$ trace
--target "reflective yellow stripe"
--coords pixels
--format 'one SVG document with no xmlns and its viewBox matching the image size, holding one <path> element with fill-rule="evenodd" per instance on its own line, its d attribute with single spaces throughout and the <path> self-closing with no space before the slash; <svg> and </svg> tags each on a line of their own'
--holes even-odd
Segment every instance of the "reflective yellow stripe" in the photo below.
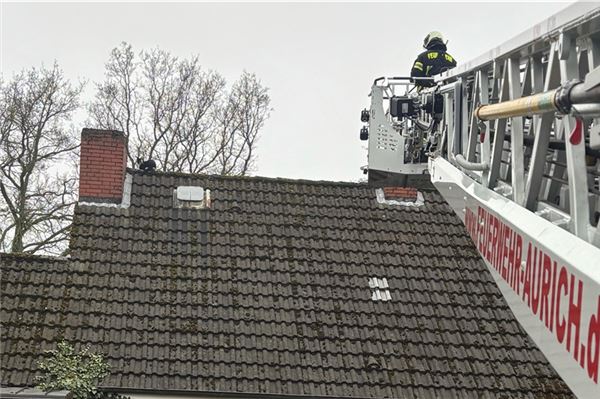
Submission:
<svg viewBox="0 0 600 399">
<path fill-rule="evenodd" d="M 413 68 L 418 70 L 423 71 L 423 67 L 422 69 L 423 64 L 419 62 L 415 62 L 414 66 L 413 67 Z"/>
<path fill-rule="evenodd" d="M 450 62 L 454 61 L 453 60 L 453 57 L 448 54 L 445 54 L 445 59 Z"/>
</svg>

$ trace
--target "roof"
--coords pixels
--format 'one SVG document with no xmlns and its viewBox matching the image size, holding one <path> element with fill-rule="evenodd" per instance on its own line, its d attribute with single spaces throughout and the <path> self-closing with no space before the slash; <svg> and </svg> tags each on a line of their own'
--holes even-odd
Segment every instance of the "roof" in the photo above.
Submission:
<svg viewBox="0 0 600 399">
<path fill-rule="evenodd" d="M 363 184 L 169 174 L 134 174 L 130 208 L 78 205 L 75 212 L 70 259 L 1 254 L 1 385 L 32 385 L 41 352 L 51 348 L 62 338 L 107 354 L 113 373 L 102 382 L 106 386 L 132 389 L 177 390 L 371 398 L 438 397 L 569 397 L 570 391 L 516 321 L 459 220 L 437 191 L 424 191 L 425 206 L 417 207 L 393 206 L 377 203 L 374 188 Z M 172 190 L 179 185 L 199 185 L 211 190 L 212 210 L 172 208 Z M 387 279 L 391 301 L 373 301 L 370 278 Z"/>
</svg>

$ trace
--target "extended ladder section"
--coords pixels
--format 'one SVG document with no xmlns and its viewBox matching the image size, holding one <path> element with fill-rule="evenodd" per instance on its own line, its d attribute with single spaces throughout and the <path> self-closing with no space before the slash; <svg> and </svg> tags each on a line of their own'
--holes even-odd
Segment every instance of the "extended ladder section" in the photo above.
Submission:
<svg viewBox="0 0 600 399">
<path fill-rule="evenodd" d="M 382 170 L 402 174 L 419 173 L 425 154 L 431 181 L 462 219 L 477 248 L 518 320 L 576 395 L 583 398 L 600 398 L 599 374 L 600 354 L 600 188 L 600 4 L 576 3 L 475 60 L 436 77 L 436 86 L 416 94 L 405 91 L 403 95 L 396 95 L 392 89 L 400 79 L 378 79 L 372 87 L 368 129 L 369 151 L 369 172 Z"/>
<path fill-rule="evenodd" d="M 600 215 L 600 190 L 598 186 L 600 173 L 600 45 L 600 7 L 591 3 L 576 3 L 570 8 L 533 28 L 531 34 L 534 39 L 522 44 L 523 35 L 509 43 L 493 50 L 490 55 L 468 64 L 471 68 L 453 70 L 441 79 L 442 86 L 436 90 L 444 97 L 444 113 L 441 139 L 446 141 L 437 153 L 479 184 L 492 190 L 572 233 L 583 240 L 600 247 L 600 230 L 597 223 Z"/>
</svg>

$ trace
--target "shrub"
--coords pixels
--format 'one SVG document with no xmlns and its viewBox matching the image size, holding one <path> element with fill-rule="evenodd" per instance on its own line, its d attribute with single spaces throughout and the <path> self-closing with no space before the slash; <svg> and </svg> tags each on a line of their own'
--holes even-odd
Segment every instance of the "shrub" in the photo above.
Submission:
<svg viewBox="0 0 600 399">
<path fill-rule="evenodd" d="M 46 351 L 47 359 L 39 362 L 38 366 L 43 375 L 37 377 L 38 388 L 46 392 L 51 391 L 66 390 L 72 393 L 74 399 L 88 399 L 92 396 L 96 396 L 96 384 L 109 374 L 109 365 L 101 354 L 95 354 L 91 352 L 89 347 L 85 347 L 79 352 L 74 349 L 68 342 L 63 341 L 58 344 L 57 349 Z"/>
</svg>

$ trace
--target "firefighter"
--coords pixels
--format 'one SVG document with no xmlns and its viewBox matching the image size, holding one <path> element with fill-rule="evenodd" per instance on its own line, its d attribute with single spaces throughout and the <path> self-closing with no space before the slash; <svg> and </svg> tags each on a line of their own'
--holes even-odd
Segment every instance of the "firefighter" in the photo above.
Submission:
<svg viewBox="0 0 600 399">
<path fill-rule="evenodd" d="M 411 70 L 411 77 L 430 77 L 456 67 L 456 61 L 451 55 L 446 52 L 447 48 L 441 33 L 436 31 L 432 31 L 424 38 L 423 47 L 427 50 L 420 54 L 415 61 Z M 424 87 L 430 87 L 434 85 L 433 81 L 418 81 L 414 83 L 419 91 Z"/>
</svg>

